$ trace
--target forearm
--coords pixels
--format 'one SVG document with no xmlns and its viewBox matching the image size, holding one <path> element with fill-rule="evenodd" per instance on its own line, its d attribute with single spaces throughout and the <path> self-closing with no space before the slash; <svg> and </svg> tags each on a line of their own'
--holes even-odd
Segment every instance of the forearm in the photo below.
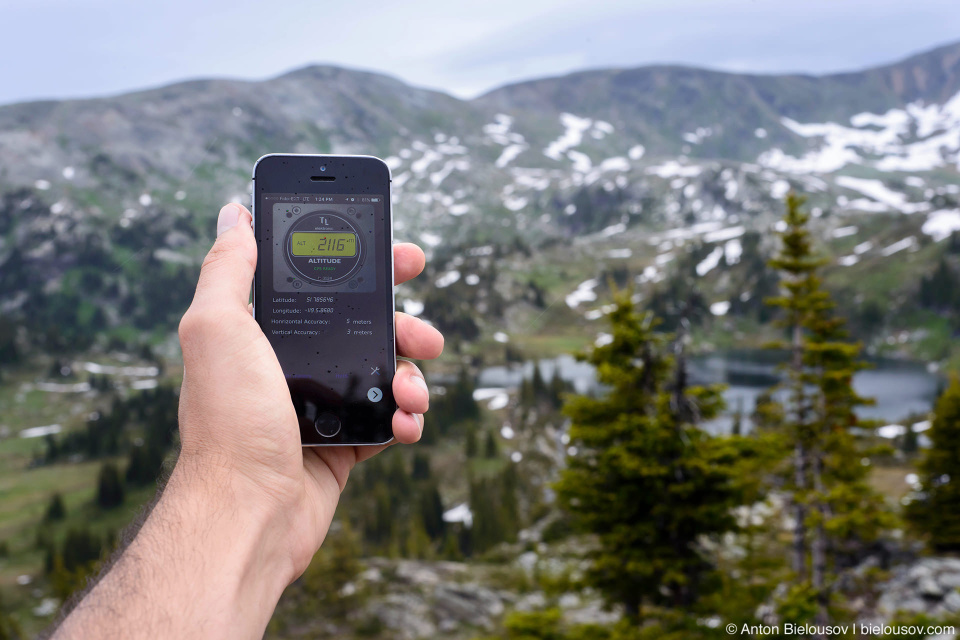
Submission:
<svg viewBox="0 0 960 640">
<path fill-rule="evenodd" d="M 57 640 L 71 638 L 261 638 L 282 591 L 294 575 L 289 562 L 282 556 L 282 540 L 276 540 L 281 534 L 264 513 L 258 513 L 233 482 L 197 477 L 199 472 L 177 466 L 161 498 L 133 541 L 99 582 L 75 608 L 53 636 Z"/>
</svg>

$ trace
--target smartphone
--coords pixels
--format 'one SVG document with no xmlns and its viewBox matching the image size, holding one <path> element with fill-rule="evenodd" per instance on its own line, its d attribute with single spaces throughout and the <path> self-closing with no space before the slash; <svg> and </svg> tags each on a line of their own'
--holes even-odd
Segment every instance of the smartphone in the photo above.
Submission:
<svg viewBox="0 0 960 640">
<path fill-rule="evenodd" d="M 390 170 L 382 160 L 369 156 L 269 154 L 257 160 L 253 172 L 254 231 L 259 246 L 253 292 L 254 316 L 273 347 L 286 378 L 299 421 L 302 445 L 383 445 L 392 439 L 392 419 L 396 406 L 391 387 L 396 371 Z"/>
</svg>

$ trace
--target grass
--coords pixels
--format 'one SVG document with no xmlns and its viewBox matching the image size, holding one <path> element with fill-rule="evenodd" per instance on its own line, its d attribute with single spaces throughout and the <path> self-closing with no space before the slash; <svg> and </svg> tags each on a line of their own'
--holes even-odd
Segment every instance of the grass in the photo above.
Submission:
<svg viewBox="0 0 960 640">
<path fill-rule="evenodd" d="M 582 350 L 592 343 L 592 337 L 580 333 L 571 335 L 541 334 L 532 335 L 517 338 L 516 343 L 522 350 L 525 356 L 531 359 L 539 359 L 553 357 L 562 354 L 574 353 Z"/>
<path fill-rule="evenodd" d="M 9 545 L 10 557 L 0 560 L 0 589 L 8 599 L 7 605 L 28 635 L 34 635 L 49 623 L 49 619 L 34 616 L 31 609 L 40 603 L 33 593 L 38 587 L 45 598 L 49 595 L 42 574 L 45 553 L 36 547 L 36 538 L 51 496 L 58 491 L 63 496 L 66 512 L 65 520 L 45 525 L 55 543 L 60 544 L 70 529 L 89 528 L 98 535 L 115 534 L 128 525 L 140 511 L 142 505 L 151 500 L 156 490 L 154 486 L 132 489 L 128 488 L 124 504 L 116 509 L 102 510 L 95 503 L 97 477 L 103 460 L 60 464 L 30 468 L 30 456 L 24 455 L 21 447 L 13 446 L 27 441 L 17 438 L 0 442 L 0 539 Z M 31 584 L 25 587 L 17 584 L 20 575 L 32 576 Z"/>
<path fill-rule="evenodd" d="M 874 489 L 893 500 L 899 502 L 910 490 L 905 481 L 905 475 L 916 471 L 912 465 L 899 463 L 895 465 L 873 465 L 868 481 Z"/>
<path fill-rule="evenodd" d="M 9 556 L 0 559 L 0 586 L 5 610 L 13 611 L 29 638 L 48 623 L 50 619 L 34 617 L 31 609 L 39 604 L 38 593 L 47 598 L 50 592 L 43 577 L 44 552 L 36 547 L 36 537 L 52 495 L 59 492 L 63 498 L 67 514 L 64 520 L 45 525 L 54 542 L 60 542 L 71 528 L 89 527 L 97 535 L 116 534 L 135 518 L 143 504 L 151 500 L 156 490 L 156 486 L 128 487 L 124 504 L 116 509 L 102 510 L 95 504 L 96 486 L 100 467 L 107 460 L 77 461 L 37 466 L 33 462 L 44 450 L 43 438 L 21 438 L 18 434 L 23 428 L 60 423 L 66 431 L 82 428 L 89 412 L 104 409 L 111 396 L 94 392 L 64 393 L 29 390 L 29 386 L 39 381 L 52 381 L 49 375 L 53 358 L 38 358 L 33 366 L 5 372 L 0 388 L 0 424 L 7 436 L 0 439 L 0 540 L 8 544 Z M 106 354 L 83 356 L 104 364 L 128 364 Z M 85 381 L 86 373 L 66 378 L 57 378 L 53 381 L 71 384 Z M 18 585 L 17 577 L 28 574 L 33 580 L 29 586 Z M 117 457 L 114 461 L 123 471 L 125 460 Z"/>
</svg>

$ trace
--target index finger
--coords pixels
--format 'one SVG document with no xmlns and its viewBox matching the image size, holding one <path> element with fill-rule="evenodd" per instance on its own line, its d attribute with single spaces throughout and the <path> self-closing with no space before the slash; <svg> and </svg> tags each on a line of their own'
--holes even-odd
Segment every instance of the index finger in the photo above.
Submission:
<svg viewBox="0 0 960 640">
<path fill-rule="evenodd" d="M 393 246 L 395 284 L 399 285 L 415 277 L 421 273 L 425 265 L 425 256 L 420 247 L 412 243 L 398 243 Z"/>
</svg>

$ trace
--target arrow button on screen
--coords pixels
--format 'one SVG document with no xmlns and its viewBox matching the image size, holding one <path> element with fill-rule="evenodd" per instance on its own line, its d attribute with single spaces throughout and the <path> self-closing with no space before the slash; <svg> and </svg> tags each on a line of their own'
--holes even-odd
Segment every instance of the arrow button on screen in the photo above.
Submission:
<svg viewBox="0 0 960 640">
<path fill-rule="evenodd" d="M 382 399 L 383 395 L 382 391 L 377 387 L 373 387 L 369 389 L 367 394 L 368 400 L 375 403 L 380 401 Z"/>
</svg>

